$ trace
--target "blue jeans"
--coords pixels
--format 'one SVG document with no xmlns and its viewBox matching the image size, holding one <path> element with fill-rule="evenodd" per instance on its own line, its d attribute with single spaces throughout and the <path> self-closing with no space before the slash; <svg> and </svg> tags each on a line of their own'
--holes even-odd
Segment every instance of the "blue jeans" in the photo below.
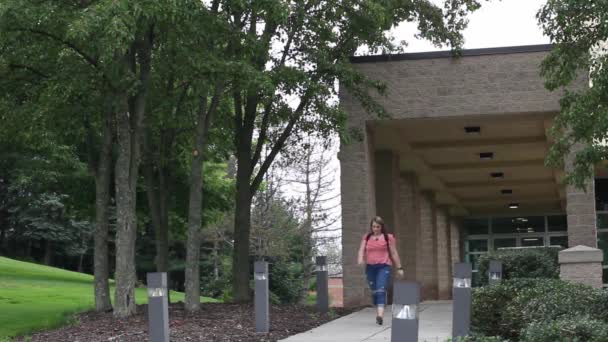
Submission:
<svg viewBox="0 0 608 342">
<path fill-rule="evenodd" d="M 379 306 L 384 306 L 386 303 L 386 288 L 388 284 L 391 274 L 391 266 L 387 264 L 368 264 L 366 267 L 366 271 L 368 283 L 372 292 L 372 300 L 374 305 Z"/>
</svg>

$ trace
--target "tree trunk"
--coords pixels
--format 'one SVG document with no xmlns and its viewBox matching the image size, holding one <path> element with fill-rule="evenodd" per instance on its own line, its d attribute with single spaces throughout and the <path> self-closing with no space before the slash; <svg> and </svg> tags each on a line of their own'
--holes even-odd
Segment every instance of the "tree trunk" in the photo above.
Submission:
<svg viewBox="0 0 608 342">
<path fill-rule="evenodd" d="M 117 118 L 117 129 L 118 155 L 115 172 L 116 176 L 116 197 L 117 215 L 116 238 L 116 266 L 115 279 L 116 283 L 114 317 L 128 317 L 136 312 L 134 293 L 136 279 L 135 268 L 136 214 L 135 212 L 136 202 L 135 189 L 132 185 L 135 181 L 131 178 L 137 173 L 138 163 L 133 153 L 135 142 L 131 130 L 129 106 L 125 94 Z"/>
<path fill-rule="evenodd" d="M 241 94 L 235 92 L 234 100 L 236 123 L 236 132 L 235 137 L 237 160 L 236 195 L 234 230 L 233 279 L 233 293 L 235 302 L 251 302 L 251 295 L 249 285 L 250 268 L 249 257 L 249 242 L 251 227 L 251 209 L 252 197 L 251 176 L 253 170 L 252 153 L 252 138 L 255 125 L 256 108 L 258 103 L 255 91 L 250 91 L 243 115 L 242 99 Z"/>
<path fill-rule="evenodd" d="M 216 236 L 213 242 L 213 261 L 214 269 L 213 267 L 214 280 L 219 280 L 219 244 L 218 237 Z"/>
<path fill-rule="evenodd" d="M 81 253 L 83 254 L 80 254 L 79 259 L 77 270 L 77 272 L 82 273 L 83 273 L 83 265 L 85 253 Z"/>
<path fill-rule="evenodd" d="M 202 173 L 203 169 L 204 156 L 207 140 L 208 132 L 212 122 L 213 117 L 218 107 L 224 86 L 222 82 L 218 82 L 215 86 L 213 96 L 208 109 L 207 106 L 207 97 L 208 92 L 204 91 L 201 100 L 196 130 L 195 143 L 191 168 L 190 179 L 189 208 L 188 216 L 187 249 L 185 280 L 185 310 L 191 313 L 200 310 L 200 240 L 201 238 L 200 229 L 202 225 L 203 183 Z"/>
<path fill-rule="evenodd" d="M 201 101 L 200 114 L 198 120 L 190 176 L 189 208 L 188 215 L 187 248 L 187 252 L 185 276 L 185 307 L 186 311 L 191 313 L 199 311 L 200 307 L 200 241 L 201 237 L 200 230 L 202 222 L 202 202 L 203 198 L 202 185 L 203 155 L 207 129 L 206 125 L 209 114 L 206 110 L 206 95 Z"/>
<path fill-rule="evenodd" d="M 236 203 L 235 212 L 235 229 L 234 227 L 235 242 L 233 260 L 233 293 L 235 302 L 249 302 L 251 299 L 249 284 L 250 268 L 249 255 L 249 242 L 251 226 L 251 209 L 250 174 L 247 167 L 241 163 L 241 156 L 238 159 Z M 245 157 L 249 160 L 249 156 Z"/>
<path fill-rule="evenodd" d="M 155 262 L 157 272 L 166 272 L 168 268 L 167 252 L 163 247 L 167 246 L 166 242 L 162 241 L 161 233 L 162 229 L 160 202 L 160 192 L 155 175 L 154 169 L 154 165 L 151 147 L 149 144 L 149 137 L 144 138 L 144 149 L 146 153 L 145 157 L 147 161 L 144 170 L 144 179 L 146 186 L 146 192 L 147 196 L 149 213 L 152 225 L 155 233 L 156 253 Z"/>
<path fill-rule="evenodd" d="M 132 73 L 136 74 L 139 68 L 139 89 L 130 102 L 127 92 L 119 94 L 120 104 L 120 109 L 117 113 L 117 130 L 118 156 L 116 164 L 116 197 L 117 211 L 116 244 L 116 281 L 114 317 L 121 318 L 133 315 L 136 311 L 134 294 L 136 278 L 135 257 L 135 246 L 137 226 L 136 207 L 136 191 L 141 153 L 141 147 L 146 105 L 146 98 L 151 66 L 151 57 L 153 38 L 153 27 L 151 26 L 139 43 L 137 52 L 134 45 L 126 57 L 124 65 L 128 65 Z"/>
<path fill-rule="evenodd" d="M 26 260 L 30 259 L 31 255 L 32 244 L 32 240 L 30 238 L 27 243 L 27 246 L 24 257 Z"/>
<path fill-rule="evenodd" d="M 112 120 L 113 110 L 109 107 L 106 116 L 103 120 L 102 141 L 97 167 L 95 171 L 96 195 L 96 225 L 94 235 L 94 284 L 95 310 L 99 312 L 106 312 L 112 309 L 110 298 L 109 275 L 108 237 L 109 233 L 109 209 L 111 178 L 113 136 L 112 131 Z"/>
<path fill-rule="evenodd" d="M 0 255 L 7 255 L 8 253 L 8 251 L 6 247 L 6 226 L 5 228 L 4 223 L 0 218 L 0 226 L 1 224 L 0 233 Z"/>
<path fill-rule="evenodd" d="M 52 241 L 47 239 L 46 241 L 45 239 L 45 250 L 44 259 L 43 263 L 48 266 L 51 266 L 52 260 Z"/>
<path fill-rule="evenodd" d="M 157 268 L 159 272 L 169 272 L 169 237 L 168 214 L 168 199 L 169 189 L 167 188 L 166 173 L 161 168 L 160 174 L 159 187 L 160 185 L 159 192 L 160 226 L 157 241 L 157 247 L 158 259 Z"/>
</svg>

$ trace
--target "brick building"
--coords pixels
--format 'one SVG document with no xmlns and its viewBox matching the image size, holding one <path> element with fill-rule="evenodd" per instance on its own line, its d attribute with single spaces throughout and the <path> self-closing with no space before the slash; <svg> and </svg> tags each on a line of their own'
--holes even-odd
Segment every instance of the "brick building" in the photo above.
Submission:
<svg viewBox="0 0 608 342">
<path fill-rule="evenodd" d="M 606 187 L 600 173 L 585 192 L 562 184 L 564 171 L 544 167 L 544 160 L 551 142 L 548 131 L 559 108 L 560 92 L 547 92 L 539 75 L 541 62 L 551 48 L 547 45 L 463 50 L 462 58 L 453 58 L 449 52 L 418 53 L 384 56 L 353 57 L 352 61 L 356 68 L 372 78 L 384 81 L 388 87 L 386 97 L 378 97 L 392 119 L 373 119 L 352 95 L 341 89 L 340 102 L 348 114 L 350 129 L 360 132 L 360 140 L 341 145 L 339 155 L 341 166 L 343 268 L 344 304 L 348 306 L 369 303 L 369 294 L 362 267 L 356 265 L 356 254 L 362 236 L 368 230 L 371 217 L 378 214 L 386 220 L 388 230 L 396 234 L 406 278 L 421 282 L 423 299 L 449 299 L 451 292 L 451 264 L 461 260 L 470 261 L 476 271 L 479 256 L 496 248 L 559 245 L 565 248 L 581 245 L 596 248 L 606 233 L 595 226 L 597 217 L 602 229 L 602 198 L 596 214 L 595 189 Z M 601 263 L 577 275 L 584 282 L 601 285 Z M 586 80 L 582 79 L 576 86 L 587 86 Z M 568 260 L 580 261 L 578 255 Z"/>
</svg>

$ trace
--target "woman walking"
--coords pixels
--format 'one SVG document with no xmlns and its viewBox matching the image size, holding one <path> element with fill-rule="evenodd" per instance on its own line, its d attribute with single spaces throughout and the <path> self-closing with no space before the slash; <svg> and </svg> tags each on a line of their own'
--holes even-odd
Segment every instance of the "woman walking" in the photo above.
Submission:
<svg viewBox="0 0 608 342">
<path fill-rule="evenodd" d="M 365 264 L 368 283 L 372 292 L 372 300 L 377 309 L 376 324 L 383 325 L 383 319 L 384 309 L 386 302 L 386 290 L 391 274 L 391 270 L 393 263 L 397 268 L 397 275 L 402 278 L 404 274 L 396 247 L 395 239 L 393 235 L 386 232 L 385 225 L 381 217 L 377 216 L 370 221 L 370 231 L 363 236 L 358 253 L 358 264 L 361 265 Z"/>
</svg>

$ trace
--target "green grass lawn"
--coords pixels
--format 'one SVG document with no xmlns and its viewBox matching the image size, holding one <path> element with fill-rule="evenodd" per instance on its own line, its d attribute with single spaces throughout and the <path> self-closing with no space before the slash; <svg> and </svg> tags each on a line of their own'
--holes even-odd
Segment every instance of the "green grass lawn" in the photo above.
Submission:
<svg viewBox="0 0 608 342">
<path fill-rule="evenodd" d="M 93 277 L 89 275 L 0 257 L 0 342 L 5 337 L 27 334 L 33 331 L 46 329 L 58 326 L 66 323 L 72 313 L 90 310 L 94 308 L 93 284 Z M 146 288 L 136 288 L 136 303 L 142 304 L 147 302 Z M 183 301 L 185 294 L 171 291 L 171 302 Z M 216 300 L 202 296 L 201 300 L 205 302 L 215 302 Z"/>
</svg>

